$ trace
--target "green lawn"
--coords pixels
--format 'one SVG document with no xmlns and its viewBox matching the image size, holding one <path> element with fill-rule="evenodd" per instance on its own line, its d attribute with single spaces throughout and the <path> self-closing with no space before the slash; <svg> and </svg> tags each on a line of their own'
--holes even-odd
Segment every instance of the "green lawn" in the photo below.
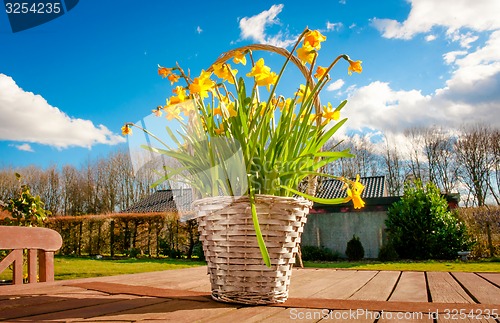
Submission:
<svg viewBox="0 0 500 323">
<path fill-rule="evenodd" d="M 431 260 L 427 261 L 410 261 L 388 262 L 369 261 L 353 262 L 344 261 L 332 262 L 316 262 L 308 261 L 304 262 L 304 267 L 325 268 L 353 269 L 366 270 L 386 270 L 409 271 L 449 271 L 472 272 L 500 272 L 500 262 L 496 261 L 473 261 L 463 262 L 458 260 L 456 261 L 436 261 Z"/>
<path fill-rule="evenodd" d="M 81 278 L 107 276 L 136 273 L 158 271 L 186 268 L 191 267 L 205 265 L 205 262 L 191 260 L 177 259 L 151 259 L 145 258 L 139 259 L 131 258 L 115 260 L 93 259 L 87 258 L 63 257 L 55 256 L 55 280 L 61 280 Z M 0 275 L 0 280 L 5 279 L 11 280 L 12 276 L 11 270 L 7 270 Z"/>
<path fill-rule="evenodd" d="M 180 259 L 153 259 L 143 258 L 139 259 L 131 258 L 115 260 L 107 259 L 100 260 L 88 258 L 62 257 L 55 257 L 55 279 L 59 280 L 127 274 L 178 269 L 205 265 L 205 262 L 199 261 Z M 357 262 L 340 261 L 334 262 L 304 262 L 305 267 L 312 268 L 330 268 L 364 270 L 387 270 L 420 271 L 451 271 L 474 272 L 500 272 L 500 263 L 497 258 L 496 261 L 471 261 L 467 262 L 455 261 L 411 261 L 389 262 L 385 263 L 369 260 Z M 11 280 L 11 271 L 7 269 L 4 273 L 0 274 L 0 280 L 6 279 Z"/>
</svg>

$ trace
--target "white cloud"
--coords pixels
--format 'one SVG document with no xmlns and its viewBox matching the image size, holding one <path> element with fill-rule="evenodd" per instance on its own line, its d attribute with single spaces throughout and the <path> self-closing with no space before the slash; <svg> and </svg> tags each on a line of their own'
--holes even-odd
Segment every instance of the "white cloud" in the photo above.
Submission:
<svg viewBox="0 0 500 323">
<path fill-rule="evenodd" d="M 498 110 L 500 102 L 500 40 L 500 30 L 491 34 L 487 42 L 481 47 L 470 53 L 463 51 L 451 52 L 444 55 L 444 60 L 454 68 L 453 72 L 444 87 L 429 95 L 422 94 L 420 90 L 394 90 L 389 83 L 377 81 L 353 91 L 343 112 L 349 118 L 348 127 L 361 130 L 366 127 L 384 132 L 386 134 L 398 135 L 410 127 L 437 125 L 449 129 L 456 128 L 466 123 L 484 122 L 495 127 L 500 127 L 500 114 Z"/>
<path fill-rule="evenodd" d="M 201 34 L 203 31 L 201 27 L 199 26 L 197 26 L 196 31 L 198 34 Z"/>
<path fill-rule="evenodd" d="M 430 34 L 431 35 L 427 35 L 425 38 L 425 40 L 429 42 L 432 41 L 433 41 L 437 38 L 436 35 Z"/>
<path fill-rule="evenodd" d="M 111 145 L 126 141 L 123 137 L 113 133 L 103 125 L 96 126 L 89 120 L 72 118 L 57 108 L 52 106 L 41 96 L 21 89 L 12 78 L 4 74 L 0 74 L 0 128 L 0 140 L 19 141 L 47 145 L 62 149 L 72 146 L 87 147 L 97 144 L 107 144 Z M 24 144 L 20 147 L 28 148 Z"/>
<path fill-rule="evenodd" d="M 32 145 L 30 145 L 26 143 L 25 144 L 17 145 L 9 145 L 15 147 L 19 150 L 22 151 L 30 152 L 34 152 L 34 151 L 31 146 Z"/>
<path fill-rule="evenodd" d="M 340 30 L 343 26 L 342 22 L 334 23 L 332 23 L 328 21 L 326 24 L 327 31 L 331 31 Z"/>
<path fill-rule="evenodd" d="M 372 21 L 373 26 L 379 30 L 385 38 L 392 38 L 411 39 L 415 34 L 429 32 L 435 26 L 441 26 L 447 28 L 448 33 L 452 33 L 456 30 L 463 28 L 467 28 L 476 31 L 484 31 L 500 29 L 500 19 L 497 18 L 500 11 L 500 1 L 496 0 L 480 0 L 472 2 L 468 0 L 408 0 L 411 4 L 411 10 L 407 19 L 402 22 L 390 19 L 384 19 L 374 18 Z"/>
<path fill-rule="evenodd" d="M 467 54 L 467 51 L 454 51 L 443 54 L 443 57 L 447 65 L 455 62 L 458 56 L 462 56 Z"/>
<path fill-rule="evenodd" d="M 338 90 L 346 83 L 341 79 L 339 79 L 334 82 L 328 85 L 326 89 L 328 91 L 333 91 Z"/>
<path fill-rule="evenodd" d="M 241 18 L 239 22 L 240 34 L 241 39 L 249 39 L 259 43 L 274 45 L 280 47 L 286 47 L 294 43 L 296 39 L 296 36 L 290 37 L 286 33 L 280 32 L 273 36 L 267 35 L 265 29 L 269 26 L 276 24 L 279 24 L 279 20 L 277 16 L 282 10 L 284 6 L 282 3 L 277 5 L 272 5 L 270 9 L 253 16 Z"/>
</svg>

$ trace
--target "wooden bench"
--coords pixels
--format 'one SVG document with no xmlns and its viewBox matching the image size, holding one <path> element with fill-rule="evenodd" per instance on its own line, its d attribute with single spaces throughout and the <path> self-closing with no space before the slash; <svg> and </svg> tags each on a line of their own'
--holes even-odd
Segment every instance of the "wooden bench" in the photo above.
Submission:
<svg viewBox="0 0 500 323">
<path fill-rule="evenodd" d="M 28 283 L 34 283 L 38 282 L 37 275 L 40 282 L 48 282 L 54 280 L 54 252 L 58 250 L 62 244 L 62 239 L 59 233 L 51 229 L 46 228 L 32 227 L 0 226 L 0 250 L 12 250 L 5 258 L 0 261 L 0 273 L 7 269 L 13 263 L 13 284 L 23 284 L 23 251 L 27 249 L 28 261 Z"/>
</svg>

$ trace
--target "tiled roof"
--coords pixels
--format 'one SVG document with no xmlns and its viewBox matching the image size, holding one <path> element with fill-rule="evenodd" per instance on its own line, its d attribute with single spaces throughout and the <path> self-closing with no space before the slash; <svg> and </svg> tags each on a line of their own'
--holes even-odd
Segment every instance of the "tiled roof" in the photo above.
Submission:
<svg viewBox="0 0 500 323">
<path fill-rule="evenodd" d="M 122 211 L 124 213 L 138 213 L 161 212 L 166 212 L 187 211 L 191 209 L 192 193 L 191 189 L 175 189 L 169 190 L 159 190 L 128 208 Z"/>
<path fill-rule="evenodd" d="M 372 176 L 368 177 L 361 177 L 360 181 L 365 187 L 361 195 L 362 198 L 371 198 L 386 197 L 388 196 L 384 176 Z M 328 179 L 322 178 L 320 182 L 316 193 L 316 197 L 323 198 L 330 198 L 328 199 L 346 197 L 347 195 L 345 189 L 342 189 L 344 185 L 341 181 L 334 179 Z"/>
<path fill-rule="evenodd" d="M 169 212 L 182 211 L 191 211 L 192 193 L 191 189 L 169 189 L 167 190 L 159 190 L 130 207 L 122 212 L 127 213 Z M 373 176 L 369 177 L 361 177 L 360 182 L 366 187 L 361 195 L 362 198 L 370 198 L 387 197 L 387 192 L 384 176 Z M 322 178 L 318 186 L 316 197 L 323 198 L 337 198 L 346 197 L 346 191 L 343 187 L 343 183 L 339 180 Z"/>
</svg>

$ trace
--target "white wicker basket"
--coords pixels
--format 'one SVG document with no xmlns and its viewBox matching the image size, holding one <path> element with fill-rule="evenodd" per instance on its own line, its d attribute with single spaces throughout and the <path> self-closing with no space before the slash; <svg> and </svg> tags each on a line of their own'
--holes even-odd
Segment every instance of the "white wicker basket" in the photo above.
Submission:
<svg viewBox="0 0 500 323">
<path fill-rule="evenodd" d="M 304 199 L 264 195 L 256 195 L 256 206 L 262 233 L 268 249 L 271 261 L 271 268 L 265 266 L 258 245 L 252 219 L 249 198 L 245 196 L 241 197 L 232 197 L 226 196 L 201 199 L 193 203 L 194 210 L 198 213 L 197 217 L 199 226 L 200 238 L 208 265 L 212 289 L 212 297 L 219 301 L 248 304 L 263 304 L 280 303 L 287 300 L 292 269 L 311 202 Z"/>
</svg>

